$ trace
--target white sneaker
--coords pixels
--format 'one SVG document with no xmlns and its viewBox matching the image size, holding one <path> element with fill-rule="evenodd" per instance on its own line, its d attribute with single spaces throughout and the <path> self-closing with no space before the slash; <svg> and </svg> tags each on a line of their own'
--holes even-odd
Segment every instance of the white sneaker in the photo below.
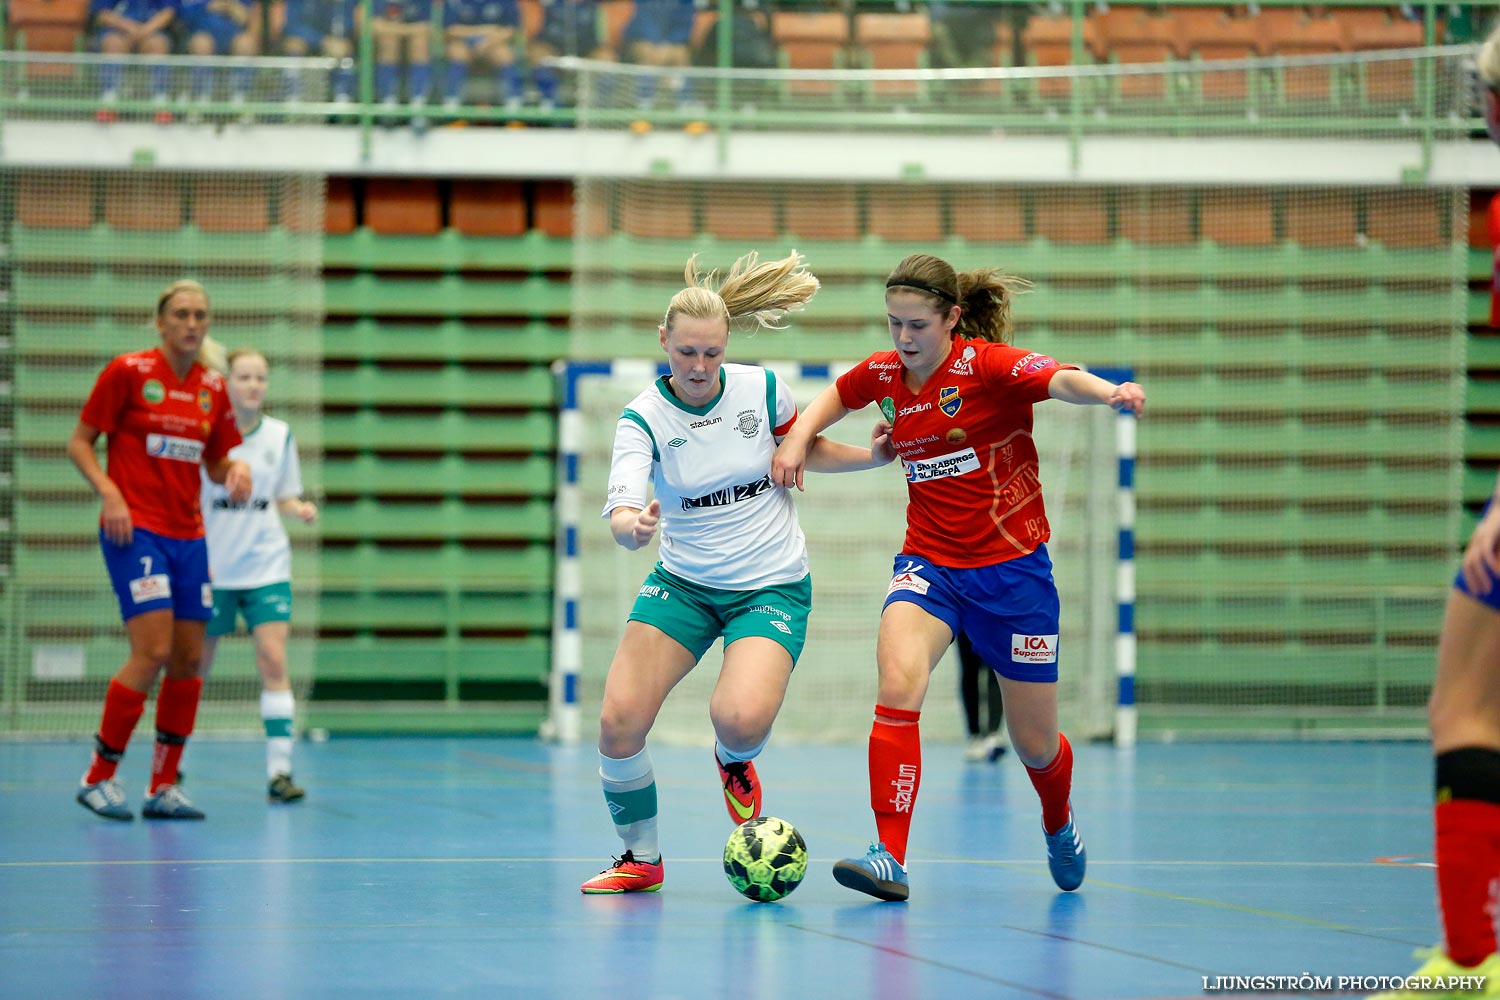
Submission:
<svg viewBox="0 0 1500 1000">
<path fill-rule="evenodd" d="M 975 735 L 968 738 L 963 754 L 964 760 L 968 762 L 980 762 L 986 760 L 990 751 L 990 745 L 989 738 Z"/>
</svg>

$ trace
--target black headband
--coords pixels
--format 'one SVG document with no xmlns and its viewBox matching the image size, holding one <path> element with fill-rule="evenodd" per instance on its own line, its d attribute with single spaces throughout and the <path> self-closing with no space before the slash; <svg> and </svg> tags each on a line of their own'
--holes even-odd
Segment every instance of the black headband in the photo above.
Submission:
<svg viewBox="0 0 1500 1000">
<path fill-rule="evenodd" d="M 886 288 L 899 287 L 909 287 L 927 292 L 952 303 L 957 304 L 957 300 L 955 296 L 944 290 L 916 279 L 892 277 L 886 283 Z"/>
</svg>

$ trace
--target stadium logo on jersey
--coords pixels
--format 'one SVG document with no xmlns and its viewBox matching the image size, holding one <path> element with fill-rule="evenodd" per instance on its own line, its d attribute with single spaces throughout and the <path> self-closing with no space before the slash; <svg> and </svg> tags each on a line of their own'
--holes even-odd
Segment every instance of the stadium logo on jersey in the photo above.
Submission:
<svg viewBox="0 0 1500 1000">
<path fill-rule="evenodd" d="M 668 447 L 673 448 L 678 448 L 687 443 L 687 439 L 679 437 L 668 442 Z"/>
<path fill-rule="evenodd" d="M 1011 662 L 1024 663 L 1057 663 L 1058 635 L 1033 635 L 1011 634 Z"/>
<path fill-rule="evenodd" d="M 721 423 L 723 418 L 718 416 L 708 419 L 689 423 L 690 429 L 697 429 Z"/>
<path fill-rule="evenodd" d="M 942 387 L 939 392 L 938 404 L 943 413 L 950 418 L 954 417 L 961 407 L 963 402 L 959 394 L 959 387 Z"/>
<path fill-rule="evenodd" d="M 208 389 L 204 388 L 200 388 L 197 395 L 197 400 L 199 408 L 206 414 L 211 412 L 212 406 L 212 395 Z"/>
<path fill-rule="evenodd" d="M 756 410 L 748 409 L 738 413 L 737 428 L 746 439 L 754 437 L 760 428 L 760 419 Z"/>
<path fill-rule="evenodd" d="M 160 434 L 148 434 L 146 442 L 146 451 L 149 456 L 158 458 L 195 463 L 199 463 L 204 446 L 203 442 Z"/>
<path fill-rule="evenodd" d="M 904 416 L 924 411 L 931 410 L 931 402 L 924 402 L 919 404 L 915 404 L 901 409 L 897 411 L 896 416 Z"/>
<path fill-rule="evenodd" d="M 904 461 L 906 478 L 910 484 L 961 475 L 979 468 L 980 464 L 973 447 L 962 451 L 927 459 L 914 459 Z"/>
<path fill-rule="evenodd" d="M 774 487 L 768 474 L 759 480 L 752 483 L 742 484 L 719 490 L 698 498 L 682 498 L 681 503 L 683 511 L 699 508 L 725 506 L 753 498 L 770 490 Z"/>
<path fill-rule="evenodd" d="M 964 348 L 961 356 L 948 371 L 949 374 L 966 375 L 973 375 L 972 362 L 976 354 L 975 348 L 970 344 Z"/>
<path fill-rule="evenodd" d="M 162 383 L 154 378 L 145 382 L 142 388 L 142 397 L 149 404 L 156 405 L 164 401 L 166 397 L 166 390 Z"/>
</svg>

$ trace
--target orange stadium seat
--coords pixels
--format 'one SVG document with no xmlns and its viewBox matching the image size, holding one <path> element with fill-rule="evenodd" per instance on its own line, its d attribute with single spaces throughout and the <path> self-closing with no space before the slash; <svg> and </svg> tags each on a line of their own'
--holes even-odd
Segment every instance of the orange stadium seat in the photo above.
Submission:
<svg viewBox="0 0 1500 1000">
<path fill-rule="evenodd" d="M 1403 18 L 1384 18 L 1384 10 L 1367 11 L 1352 10 L 1339 12 L 1345 22 L 1347 48 L 1354 53 L 1399 48 L 1421 48 L 1424 43 L 1424 28 L 1419 22 Z M 1373 102 L 1412 102 L 1416 96 L 1414 64 L 1408 60 L 1369 62 L 1362 67 L 1363 99 Z M 1365 17 L 1349 23 L 1350 14 L 1376 14 L 1385 19 Z"/>
<path fill-rule="evenodd" d="M 783 194 L 783 205 L 785 216 L 785 228 L 788 234 L 801 239 L 824 240 L 855 240 L 860 234 L 858 205 L 854 187 L 850 185 L 799 185 L 786 188 Z"/>
<path fill-rule="evenodd" d="M 1354 196 L 1348 192 L 1330 191 L 1293 191 L 1286 194 L 1284 217 L 1286 238 L 1300 245 L 1316 247 L 1353 247 L 1357 241 L 1357 214 Z"/>
<path fill-rule="evenodd" d="M 1068 66 L 1072 64 L 1073 19 L 1068 15 L 1035 14 L 1028 20 L 1023 32 L 1024 47 L 1030 55 L 1031 65 L 1038 67 Z M 1037 80 L 1037 93 L 1044 98 L 1066 97 L 1070 94 L 1071 82 L 1067 77 Z M 1092 19 L 1085 19 L 1083 29 L 1084 62 L 1088 63 L 1090 54 L 1097 52 L 1097 26 Z"/>
<path fill-rule="evenodd" d="M 984 188 L 972 192 L 962 189 L 954 189 L 951 199 L 952 235 L 975 242 L 1018 243 L 1026 241 L 1026 232 L 1024 208 L 1019 192 L 1011 188 L 992 189 Z"/>
<path fill-rule="evenodd" d="M 1263 8 L 1258 18 L 1262 31 L 1262 51 L 1268 54 L 1287 56 L 1307 56 L 1336 54 L 1345 50 L 1344 28 L 1332 14 L 1325 12 L 1315 15 L 1303 8 Z M 1333 96 L 1331 68 L 1319 66 L 1287 67 L 1282 72 L 1283 95 L 1290 100 L 1329 101 Z"/>
<path fill-rule="evenodd" d="M 1052 242 L 1068 244 L 1100 244 L 1108 241 L 1108 215 L 1105 191 L 1096 189 L 1059 190 L 1052 189 L 1036 195 L 1034 209 L 1035 234 Z"/>
<path fill-rule="evenodd" d="M 1251 246 L 1264 246 L 1273 244 L 1275 239 L 1273 217 L 1272 197 L 1270 192 L 1238 189 L 1204 192 L 1200 200 L 1199 216 L 1202 238 L 1224 245 Z"/>
<path fill-rule="evenodd" d="M 385 235 L 436 235 L 442 228 L 442 209 L 437 181 L 428 179 L 396 178 L 370 178 L 365 182 L 364 203 L 364 224 L 377 233 Z"/>
<path fill-rule="evenodd" d="M 693 237 L 697 231 L 695 216 L 695 190 L 690 186 L 674 186 L 668 190 L 659 186 L 627 184 L 621 192 L 619 201 L 620 229 L 629 235 L 643 238 L 684 239 Z"/>
<path fill-rule="evenodd" d="M 12 0 L 9 8 L 8 21 L 13 46 L 19 51 L 70 53 L 77 50 L 84 31 L 89 9 L 89 0 Z M 44 63 L 27 66 L 27 79 L 70 78 L 74 72 L 74 66 Z"/>
<path fill-rule="evenodd" d="M 867 228 L 869 235 L 892 241 L 936 241 L 943 237 L 942 205 L 938 191 L 930 186 L 876 185 L 867 191 Z"/>
<path fill-rule="evenodd" d="M 822 70 L 841 68 L 846 64 L 846 51 L 849 39 L 849 22 L 845 13 L 819 12 L 776 11 L 772 14 L 771 30 L 782 56 L 784 68 Z M 804 80 L 791 82 L 788 89 L 791 94 L 806 96 L 829 96 L 835 91 L 833 81 Z"/>
<path fill-rule="evenodd" d="M 1254 57 L 1259 51 L 1261 32 L 1255 19 L 1218 8 L 1183 8 L 1178 12 L 1179 36 L 1179 51 L 1186 57 L 1195 57 L 1206 62 L 1225 60 L 1242 60 Z M 1249 92 L 1249 76 L 1246 70 L 1208 71 L 1212 67 L 1206 67 L 1200 78 L 1202 96 L 1211 99 L 1243 100 Z"/>
<path fill-rule="evenodd" d="M 270 226 L 270 200 L 267 180 L 251 176 L 205 176 L 197 179 L 193 187 L 190 213 L 193 224 L 202 231 L 219 233 L 240 232 L 265 232 Z"/>
<path fill-rule="evenodd" d="M 86 173 L 25 171 L 19 175 L 16 216 L 21 224 L 28 227 L 82 229 L 92 227 L 95 217 L 95 194 L 93 177 Z"/>
<path fill-rule="evenodd" d="M 1366 206 L 1366 232 L 1369 239 L 1391 248 L 1436 248 L 1444 244 L 1442 212 L 1443 196 L 1435 192 L 1398 190 L 1373 192 L 1368 195 Z"/>
<path fill-rule="evenodd" d="M 777 199 L 775 189 L 767 185 L 723 184 L 705 189 L 703 199 L 703 232 L 720 239 L 768 240 L 780 235 L 780 227 L 777 221 Z"/>
<path fill-rule="evenodd" d="M 867 67 L 878 70 L 917 69 L 926 67 L 926 52 L 931 40 L 931 27 L 928 14 L 922 11 L 910 13 L 864 13 L 855 16 L 855 43 L 865 55 Z M 921 90 L 920 81 L 876 81 L 871 91 L 877 96 L 917 96 Z"/>
<path fill-rule="evenodd" d="M 182 201 L 183 193 L 182 180 L 179 175 L 162 173 L 138 174 L 128 173 L 109 176 L 103 181 L 105 222 L 114 229 L 136 231 L 176 231 L 183 224 Z"/>
<path fill-rule="evenodd" d="M 534 227 L 549 236 L 560 238 L 571 238 L 574 231 L 574 195 L 573 184 L 569 181 L 539 181 L 534 185 L 532 210 Z"/>
<path fill-rule="evenodd" d="M 544 12 L 541 0 L 519 0 L 519 13 L 521 30 L 524 40 L 534 39 L 541 29 L 544 21 Z"/>
<path fill-rule="evenodd" d="M 1191 195 L 1186 191 L 1167 189 L 1145 189 L 1137 191 L 1128 190 L 1121 192 L 1117 201 L 1116 214 L 1119 237 L 1135 243 L 1157 245 L 1175 245 L 1192 243 L 1193 236 Z"/>
<path fill-rule="evenodd" d="M 520 236 L 527 230 L 527 208 L 520 181 L 468 180 L 454 180 L 450 189 L 450 223 L 453 228 L 469 236 Z"/>
<path fill-rule="evenodd" d="M 1107 12 L 1089 15 L 1089 21 L 1096 25 L 1100 47 L 1111 61 L 1121 64 L 1168 64 L 1177 57 L 1179 27 L 1175 15 L 1169 10 L 1160 11 L 1121 6 L 1110 8 Z M 1160 99 L 1167 95 L 1168 73 L 1120 76 L 1115 83 L 1120 97 Z"/>
</svg>

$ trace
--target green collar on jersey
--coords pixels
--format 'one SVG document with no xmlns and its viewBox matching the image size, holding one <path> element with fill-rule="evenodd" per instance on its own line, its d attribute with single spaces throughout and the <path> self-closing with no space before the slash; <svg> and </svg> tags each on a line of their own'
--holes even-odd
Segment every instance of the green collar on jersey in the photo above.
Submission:
<svg viewBox="0 0 1500 1000">
<path fill-rule="evenodd" d="M 707 414 L 718 404 L 725 390 L 726 376 L 721 366 L 719 374 L 719 382 L 718 391 L 711 401 L 701 406 L 693 406 L 685 403 L 674 394 L 669 386 L 669 376 L 660 376 L 656 382 L 656 386 L 663 397 L 674 406 L 690 414 L 700 416 Z"/>
</svg>

